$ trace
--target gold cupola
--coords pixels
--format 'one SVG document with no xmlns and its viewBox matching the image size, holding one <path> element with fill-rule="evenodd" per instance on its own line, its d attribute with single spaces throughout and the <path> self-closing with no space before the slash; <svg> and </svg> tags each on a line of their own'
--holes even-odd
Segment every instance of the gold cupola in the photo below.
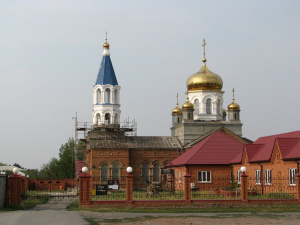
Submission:
<svg viewBox="0 0 300 225">
<path fill-rule="evenodd" d="M 107 31 L 106 34 L 106 40 L 104 44 L 103 43 L 103 48 L 108 48 L 109 50 L 110 46 L 109 43 L 107 41 Z"/>
<path fill-rule="evenodd" d="M 223 107 L 222 112 L 223 113 L 221 114 L 226 115 L 226 111 Z"/>
<path fill-rule="evenodd" d="M 182 105 L 182 109 L 194 109 L 194 105 L 189 101 L 189 97 L 187 97 L 187 101 Z"/>
<path fill-rule="evenodd" d="M 186 82 L 187 88 L 190 91 L 208 90 L 211 91 L 218 91 L 222 89 L 223 83 L 222 78 L 218 75 L 210 71 L 206 65 L 205 51 L 205 47 L 206 43 L 205 44 L 205 39 L 203 39 L 204 55 L 203 61 L 202 59 L 203 64 L 202 68 L 196 73 L 190 76 Z"/>
<path fill-rule="evenodd" d="M 178 99 L 178 92 L 177 94 L 177 106 L 172 110 L 172 114 L 182 114 L 182 111 L 180 107 L 179 108 Z"/>
<path fill-rule="evenodd" d="M 233 96 L 232 103 L 228 105 L 228 110 L 240 110 L 240 108 L 239 103 L 238 105 L 235 101 L 234 93 L 235 89 L 233 87 L 233 91 L 231 92 L 233 92 Z"/>
</svg>

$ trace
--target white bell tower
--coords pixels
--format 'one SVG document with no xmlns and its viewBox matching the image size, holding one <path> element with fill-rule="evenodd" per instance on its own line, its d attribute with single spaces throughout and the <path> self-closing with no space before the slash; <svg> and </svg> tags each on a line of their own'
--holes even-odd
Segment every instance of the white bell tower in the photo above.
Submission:
<svg viewBox="0 0 300 225">
<path fill-rule="evenodd" d="M 93 120 L 93 126 L 102 126 L 107 125 L 113 127 L 120 127 L 120 113 L 121 115 L 120 106 L 120 91 L 121 87 L 118 84 L 117 80 L 110 57 L 109 50 L 110 46 L 107 41 L 107 34 L 106 36 L 106 40 L 104 44 L 103 43 L 103 48 L 102 59 L 97 78 L 95 84 L 93 88 L 93 114 L 92 112 Z"/>
</svg>

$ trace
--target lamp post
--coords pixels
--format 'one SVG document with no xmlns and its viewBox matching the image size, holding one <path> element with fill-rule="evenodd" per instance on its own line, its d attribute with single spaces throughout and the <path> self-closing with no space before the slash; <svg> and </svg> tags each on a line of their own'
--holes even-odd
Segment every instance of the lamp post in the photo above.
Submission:
<svg viewBox="0 0 300 225">
<path fill-rule="evenodd" d="M 245 172 L 246 172 L 246 167 L 244 166 L 243 165 L 240 169 L 242 173 L 241 178 L 241 196 L 242 202 L 246 203 L 247 201 L 248 203 L 248 194 L 247 181 L 247 177 L 248 177 Z"/>
</svg>

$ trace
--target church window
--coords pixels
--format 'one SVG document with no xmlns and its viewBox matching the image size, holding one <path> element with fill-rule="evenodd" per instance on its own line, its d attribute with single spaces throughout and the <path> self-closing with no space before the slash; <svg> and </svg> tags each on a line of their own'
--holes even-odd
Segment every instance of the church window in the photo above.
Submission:
<svg viewBox="0 0 300 225">
<path fill-rule="evenodd" d="M 234 116 L 236 120 L 237 118 L 237 116 L 235 112 Z"/>
<path fill-rule="evenodd" d="M 180 121 L 179 116 L 178 118 L 177 116 L 178 124 Z"/>
<path fill-rule="evenodd" d="M 197 98 L 194 102 L 194 107 L 195 109 L 194 114 L 199 114 L 199 101 Z"/>
<path fill-rule="evenodd" d="M 107 164 L 103 164 L 101 170 L 101 181 L 103 182 L 107 182 L 108 178 L 108 168 Z"/>
<path fill-rule="evenodd" d="M 221 114 L 221 104 L 220 99 L 218 99 L 217 108 L 217 113 L 220 114 Z"/>
<path fill-rule="evenodd" d="M 154 166 L 153 175 L 153 180 L 154 182 L 158 182 L 159 180 L 159 164 L 155 164 Z"/>
<path fill-rule="evenodd" d="M 113 180 L 118 180 L 119 178 L 119 165 L 118 164 L 114 164 L 113 167 L 112 172 L 113 176 Z"/>
<path fill-rule="evenodd" d="M 105 115 L 105 122 L 106 124 L 110 124 L 110 115 L 111 114 L 107 113 Z"/>
<path fill-rule="evenodd" d="M 97 94 L 96 95 L 97 101 L 96 99 L 96 104 L 100 104 L 101 102 L 101 90 L 99 89 L 97 89 Z"/>
<path fill-rule="evenodd" d="M 209 97 L 206 101 L 206 114 L 211 114 L 212 113 L 211 108 L 211 100 Z"/>
<path fill-rule="evenodd" d="M 209 171 L 198 171 L 198 183 L 211 183 L 211 172 Z"/>
<path fill-rule="evenodd" d="M 148 182 L 149 180 L 149 168 L 147 164 L 143 164 L 142 167 L 142 179 L 144 182 Z"/>
<path fill-rule="evenodd" d="M 105 91 L 105 96 L 104 94 L 105 99 L 105 103 L 110 103 L 110 90 L 108 87 Z"/>
<path fill-rule="evenodd" d="M 188 113 L 188 119 L 192 118 L 191 117 L 190 113 Z"/>
</svg>

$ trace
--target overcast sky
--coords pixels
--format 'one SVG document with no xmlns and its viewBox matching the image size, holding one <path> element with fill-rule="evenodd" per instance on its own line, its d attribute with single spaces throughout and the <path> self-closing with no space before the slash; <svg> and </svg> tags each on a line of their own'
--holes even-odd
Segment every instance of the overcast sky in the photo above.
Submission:
<svg viewBox="0 0 300 225">
<path fill-rule="evenodd" d="M 0 98 L 1 106 L 0 115 L 1 121 L 0 162 L 11 164 L 16 162 L 27 168 L 39 168 L 53 157 L 57 157 L 61 145 L 67 142 L 70 137 L 74 137 L 74 117 L 77 111 L 79 122 L 92 121 L 92 89 L 95 82 L 102 56 L 102 48 L 107 30 L 112 62 L 121 90 L 121 121 L 128 117 L 137 121 L 139 136 L 170 136 L 171 112 L 176 105 L 176 94 L 179 94 L 180 106 L 185 102 L 186 81 L 190 75 L 197 72 L 202 67 L 202 39 L 206 39 L 207 68 L 223 77 L 224 109 L 231 103 L 233 86 L 235 90 L 236 101 L 241 107 L 240 113 L 243 126 L 243 136 L 255 140 L 261 136 L 300 130 L 299 112 L 300 108 L 299 93 L 300 77 L 299 71 L 300 53 L 300 1 L 273 0 L 267 1 L 162 1 L 88 1 L 54 1 L 14 1 L 0 0 Z"/>
</svg>

